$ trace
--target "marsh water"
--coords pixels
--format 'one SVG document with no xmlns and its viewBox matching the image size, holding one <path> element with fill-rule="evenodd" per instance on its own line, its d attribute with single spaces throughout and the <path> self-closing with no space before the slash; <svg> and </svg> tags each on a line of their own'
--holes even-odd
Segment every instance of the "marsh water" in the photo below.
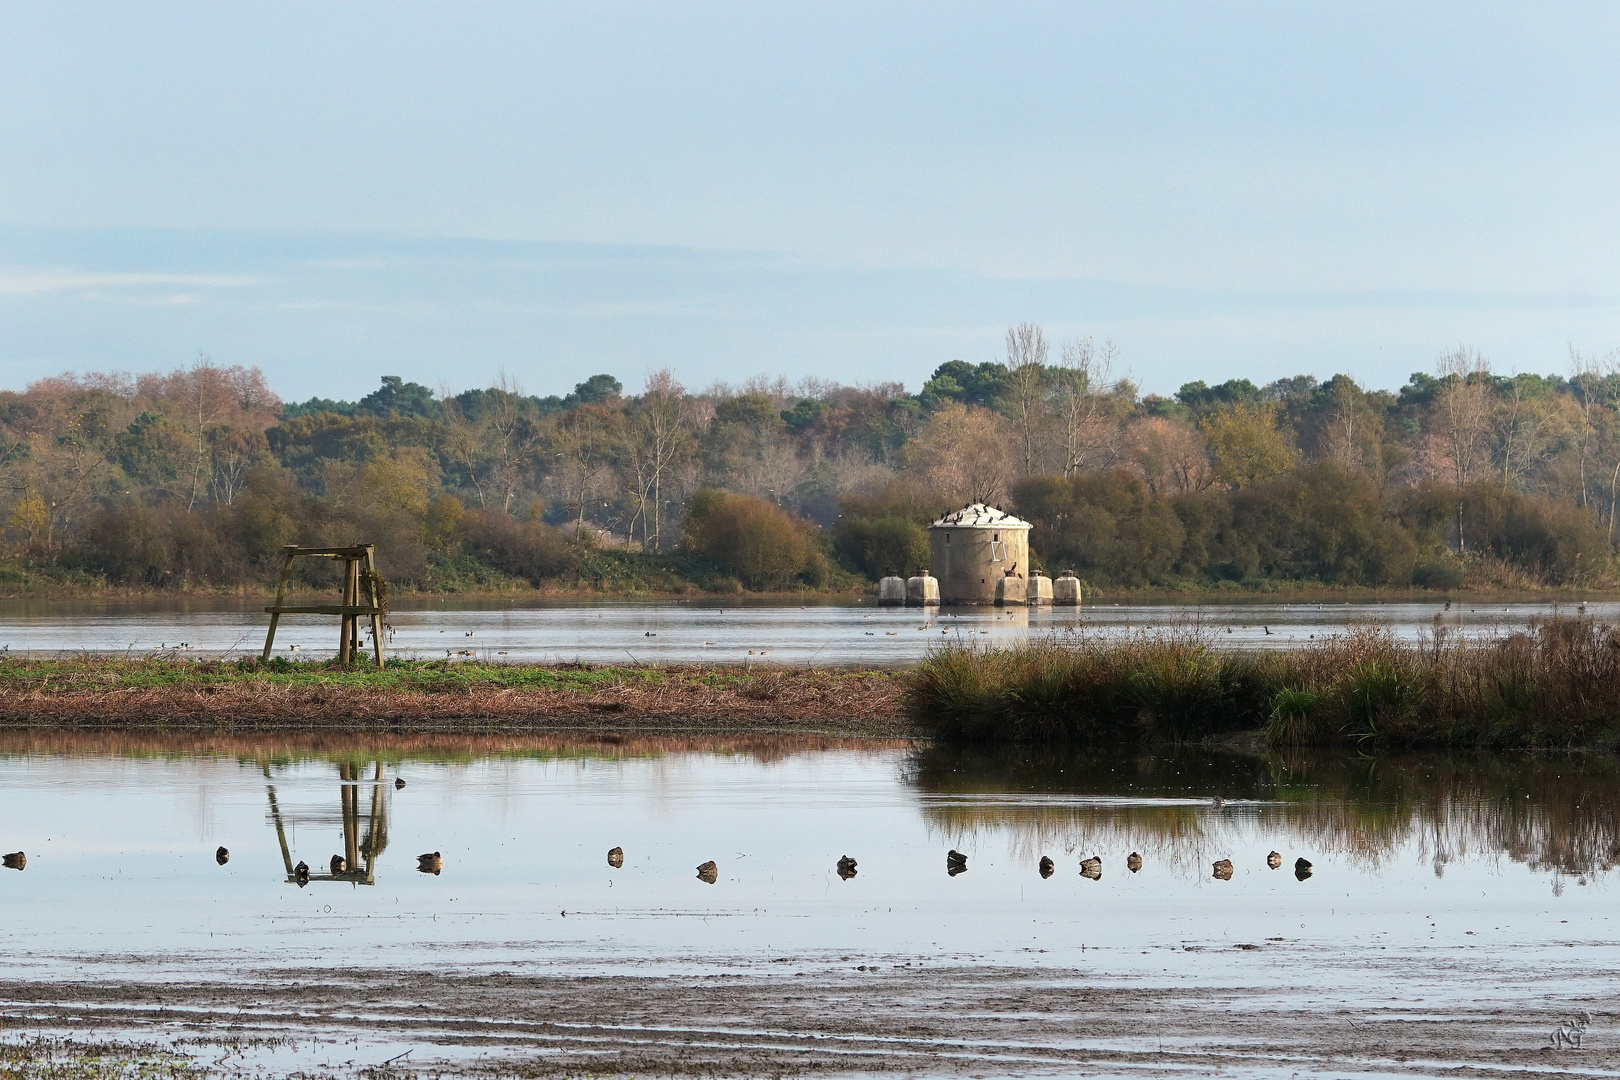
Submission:
<svg viewBox="0 0 1620 1080">
<path fill-rule="evenodd" d="M 1555 977 L 1560 1001 L 1607 995 L 1620 955 L 1615 866 L 1620 859 L 1620 768 L 1611 757 L 1246 757 L 1191 751 L 1101 755 L 958 751 L 916 744 L 781 738 L 726 741 L 668 739 L 226 738 L 12 734 L 0 737 L 0 849 L 27 853 L 24 870 L 0 869 L 0 948 L 7 960 L 0 1009 L 19 1017 L 5 986 L 56 984 L 71 1009 L 91 983 L 227 985 L 246 971 L 500 974 L 698 979 L 941 971 L 1064 972 L 1064 979 L 1133 988 L 1240 987 L 1308 1008 L 1319 994 L 1358 1009 L 1474 1009 Z M 373 1061 L 433 1038 L 374 1036 Z M 439 852 L 439 873 L 422 872 L 418 855 Z M 47 1030 L 37 988 L 26 1013 Z M 966 855 L 966 872 L 949 872 L 950 850 Z M 1080 873 L 1089 857 L 1102 860 L 1099 879 Z M 847 854 L 858 866 L 846 880 L 836 866 Z"/>
<path fill-rule="evenodd" d="M 1477 601 L 1148 604 L 1106 604 L 1072 608 L 879 608 L 871 603 L 726 602 L 710 601 L 399 601 L 389 614 L 389 648 L 402 657 L 504 662 L 672 663 L 679 662 L 898 665 L 916 662 L 941 641 L 998 644 L 1084 632 L 1116 636 L 1161 627 L 1202 627 L 1222 647 L 1286 649 L 1372 621 L 1409 641 L 1441 624 L 1454 634 L 1487 635 L 1516 629 L 1560 611 L 1620 622 L 1620 602 L 1491 604 Z M 169 652 L 205 656 L 256 655 L 262 649 L 268 620 L 261 601 L 42 602 L 0 601 L 0 651 L 44 655 L 74 652 L 138 655 Z M 277 656 L 323 656 L 335 651 L 335 619 L 315 616 L 288 616 L 279 625 L 275 645 Z"/>
</svg>

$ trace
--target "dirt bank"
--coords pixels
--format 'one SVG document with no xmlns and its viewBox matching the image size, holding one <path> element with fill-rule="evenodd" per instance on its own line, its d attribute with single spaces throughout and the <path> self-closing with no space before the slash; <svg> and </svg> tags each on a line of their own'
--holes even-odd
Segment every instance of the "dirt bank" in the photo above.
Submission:
<svg viewBox="0 0 1620 1080">
<path fill-rule="evenodd" d="M 915 733 L 903 700 L 903 679 L 895 673 L 799 668 L 740 669 L 691 666 L 648 668 L 509 667 L 417 664 L 377 671 L 283 665 L 262 670 L 226 662 L 123 661 L 89 659 L 66 661 L 6 661 L 0 668 L 0 728 L 244 732 L 273 731 L 515 733 L 544 731 L 630 734 L 764 734 L 905 737 Z"/>
</svg>

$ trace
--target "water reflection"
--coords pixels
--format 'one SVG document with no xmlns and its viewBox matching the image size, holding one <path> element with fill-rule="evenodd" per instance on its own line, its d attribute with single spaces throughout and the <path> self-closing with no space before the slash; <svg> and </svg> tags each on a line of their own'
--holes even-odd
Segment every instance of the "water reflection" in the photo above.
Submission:
<svg viewBox="0 0 1620 1080">
<path fill-rule="evenodd" d="M 277 798 L 268 760 L 262 763 L 271 820 L 275 830 L 288 882 L 302 888 L 312 882 L 344 882 L 356 885 L 374 885 L 376 859 L 387 847 L 387 804 L 383 794 L 383 762 L 377 759 L 371 767 L 372 779 L 362 781 L 358 775 L 364 770 L 352 760 L 337 761 L 339 814 L 344 835 L 344 853 L 332 856 L 326 863 L 329 872 L 321 874 L 312 873 L 304 859 L 295 864 L 288 838 L 288 823 L 327 823 L 331 815 L 322 812 L 285 815 Z M 365 819 L 365 832 L 361 831 L 361 787 L 369 788 L 369 804 Z M 222 866 L 229 856 L 217 859 Z M 438 873 L 437 867 L 428 872 Z"/>
<path fill-rule="evenodd" d="M 1620 864 L 1620 758 L 1596 754 L 1492 754 L 1412 755 L 1378 758 L 1326 754 L 1263 756 L 1212 753 L 1197 749 L 1111 756 L 1060 752 L 978 751 L 927 746 L 910 755 L 904 779 L 923 796 L 923 813 L 943 839 L 956 843 L 993 832 L 1010 832 L 1017 852 L 1034 856 L 1055 846 L 1067 852 L 1123 851 L 1155 845 L 1185 873 L 1226 847 L 1239 832 L 1268 830 L 1298 848 L 1340 855 L 1370 871 L 1410 844 L 1430 862 L 1437 878 L 1451 862 L 1472 855 L 1501 855 L 1537 870 L 1563 875 L 1603 874 Z"/>
</svg>

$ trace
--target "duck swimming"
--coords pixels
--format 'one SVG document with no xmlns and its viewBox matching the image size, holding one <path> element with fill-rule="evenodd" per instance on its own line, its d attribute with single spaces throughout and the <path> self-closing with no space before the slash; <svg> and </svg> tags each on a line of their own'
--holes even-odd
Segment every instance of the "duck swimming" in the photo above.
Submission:
<svg viewBox="0 0 1620 1080">
<path fill-rule="evenodd" d="M 396 790 L 404 788 L 406 785 L 406 781 L 402 778 L 396 778 L 394 785 Z"/>
<path fill-rule="evenodd" d="M 301 861 L 294 867 L 294 879 L 297 885 L 301 888 L 305 887 L 309 882 L 310 878 L 310 871 L 307 863 Z"/>
<path fill-rule="evenodd" d="M 0 861 L 5 867 L 17 870 L 23 870 L 26 866 L 27 861 L 25 853 L 21 851 L 7 854 L 0 857 Z"/>
<path fill-rule="evenodd" d="M 967 871 L 967 856 L 953 849 L 947 853 L 947 871 L 949 876 L 953 877 Z"/>
<path fill-rule="evenodd" d="M 837 867 L 838 875 L 844 880 L 849 880 L 855 877 L 857 873 L 857 864 L 856 860 L 849 856 L 845 855 L 838 860 Z"/>
<path fill-rule="evenodd" d="M 1311 876 L 1313 871 L 1313 866 L 1309 861 L 1303 858 L 1299 858 L 1296 862 L 1295 867 L 1295 873 L 1296 879 L 1302 881 Z"/>
<path fill-rule="evenodd" d="M 229 862 L 230 854 L 227 848 L 222 845 L 217 848 L 215 855 L 217 864 L 222 866 Z"/>
<path fill-rule="evenodd" d="M 1274 870 L 1279 869 L 1283 861 L 1281 854 L 1273 849 L 1268 855 L 1266 861 L 1269 868 Z"/>
<path fill-rule="evenodd" d="M 442 856 L 440 852 L 435 852 L 418 855 L 418 872 L 430 873 L 436 876 L 442 872 Z"/>
<path fill-rule="evenodd" d="M 1128 870 L 1133 874 L 1139 872 L 1143 864 L 1142 858 L 1137 852 L 1132 852 L 1127 858 L 1126 862 Z"/>
<path fill-rule="evenodd" d="M 1223 880 L 1230 880 L 1233 873 L 1233 865 L 1230 859 L 1223 859 L 1213 863 L 1213 875 L 1216 879 Z"/>
<path fill-rule="evenodd" d="M 697 878 L 711 885 L 717 882 L 718 876 L 718 871 L 717 864 L 711 860 L 700 864 L 697 868 Z"/>
<path fill-rule="evenodd" d="M 341 855 L 334 854 L 331 858 L 329 864 L 330 874 L 337 875 L 343 874 L 346 870 L 347 866 L 345 858 Z"/>
<path fill-rule="evenodd" d="M 1082 876 L 1092 880 L 1100 880 L 1102 873 L 1102 862 L 1100 857 L 1093 856 L 1082 860 L 1080 864 L 1080 872 Z"/>
<path fill-rule="evenodd" d="M 1055 871 L 1055 864 L 1051 858 L 1047 856 L 1042 856 L 1039 862 L 1039 870 L 1040 876 L 1044 879 L 1049 879 Z"/>
<path fill-rule="evenodd" d="M 607 861 L 609 866 L 613 868 L 622 868 L 624 860 L 624 854 L 622 848 L 616 846 L 607 852 Z"/>
</svg>

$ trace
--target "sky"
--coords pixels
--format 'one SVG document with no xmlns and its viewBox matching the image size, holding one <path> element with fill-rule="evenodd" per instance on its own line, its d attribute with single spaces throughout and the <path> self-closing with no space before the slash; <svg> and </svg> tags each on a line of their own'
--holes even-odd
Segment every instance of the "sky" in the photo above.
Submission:
<svg viewBox="0 0 1620 1080">
<path fill-rule="evenodd" d="M 1119 373 L 1160 394 L 1191 380 L 1345 374 L 1391 390 L 1459 344 L 1476 346 L 1499 371 L 1567 372 L 1570 348 L 1601 355 L 1620 345 L 1620 5 L 1539 3 L 951 4 L 12 4 L 0 13 L 0 389 L 66 370 L 171 370 L 198 357 L 262 367 L 285 398 L 361 396 L 387 373 L 455 391 L 507 374 L 533 393 L 560 393 L 602 370 L 632 386 L 664 366 L 693 388 L 760 375 L 920 385 L 942 361 L 998 359 L 1008 324 L 1038 321 L 1053 342 L 1113 338 Z"/>
</svg>

